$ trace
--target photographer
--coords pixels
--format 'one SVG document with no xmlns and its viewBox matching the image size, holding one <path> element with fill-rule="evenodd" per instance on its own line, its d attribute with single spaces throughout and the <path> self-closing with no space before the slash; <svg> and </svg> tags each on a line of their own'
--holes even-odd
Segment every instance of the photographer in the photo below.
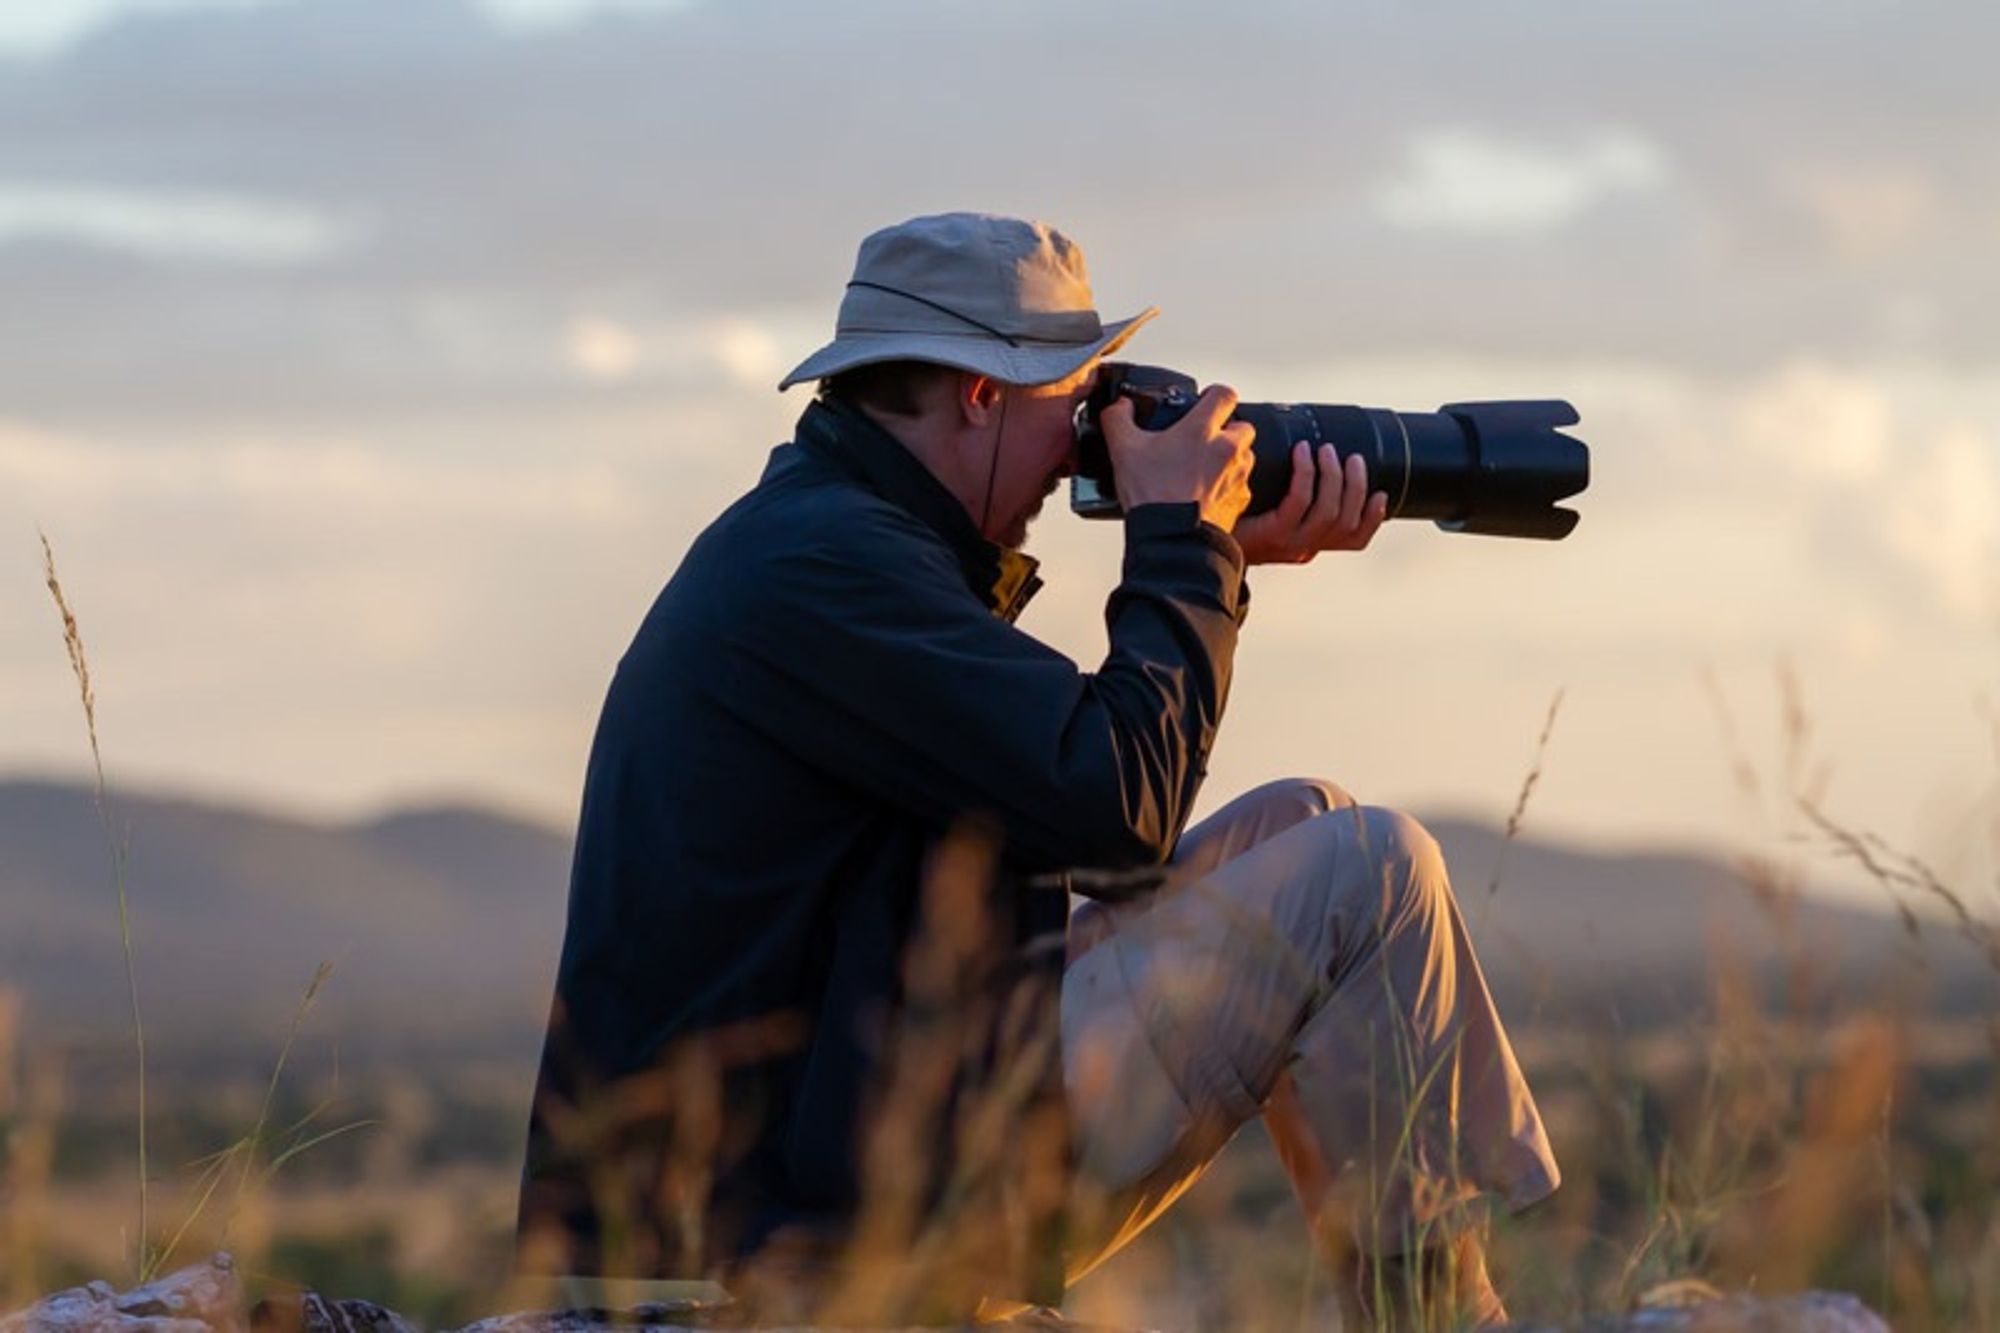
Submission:
<svg viewBox="0 0 2000 1333">
<path fill-rule="evenodd" d="M 964 1313 L 978 1297 L 1047 1302 L 1158 1216 L 1250 1116 L 1264 1115 L 1318 1236 L 1362 1303 L 1504 1317 L 1481 1264 L 1477 1202 L 1489 1194 L 1518 1209 L 1555 1189 L 1558 1171 L 1458 916 L 1437 846 L 1416 822 L 1313 779 L 1271 783 L 1186 827 L 1221 718 L 1248 598 L 1243 566 L 1366 547 L 1386 512 L 1357 461 L 1295 453 L 1292 489 L 1275 509 L 1247 521 L 1250 432 L 1219 385 L 1167 430 L 1142 432 L 1123 402 L 1102 413 L 1126 532 L 1123 574 L 1106 607 L 1109 652 L 1089 673 L 1012 624 L 1040 581 L 1022 546 L 1029 521 L 1076 462 L 1072 419 L 1099 362 L 1155 312 L 1103 325 L 1075 245 L 1040 223 L 955 213 L 907 221 L 864 240 L 832 341 L 785 379 L 821 388 L 757 484 L 698 538 L 642 625 L 609 690 L 587 773 L 564 947 L 533 1117 L 521 1208 L 521 1264 L 539 1272 L 721 1279 L 755 1318 L 895 1319 Z M 1070 919 L 1068 887 L 1096 898 Z"/>
</svg>

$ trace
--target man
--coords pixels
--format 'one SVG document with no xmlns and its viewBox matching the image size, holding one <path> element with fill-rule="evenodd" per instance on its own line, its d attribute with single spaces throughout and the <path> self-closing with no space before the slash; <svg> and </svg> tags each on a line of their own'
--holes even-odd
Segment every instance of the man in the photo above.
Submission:
<svg viewBox="0 0 2000 1333">
<path fill-rule="evenodd" d="M 1107 606 L 1108 656 L 1089 674 L 1012 624 L 1039 581 L 1021 547 L 1029 521 L 1076 462 L 1072 418 L 1100 363 L 1156 312 L 1103 325 L 1077 247 L 1041 223 L 955 213 L 912 220 L 864 240 L 830 342 L 779 386 L 817 379 L 822 390 L 755 486 L 699 538 L 643 623 L 611 686 L 589 763 L 556 999 L 536 1097 L 520 1216 L 524 1265 L 552 1272 L 721 1279 L 756 1317 L 887 1321 L 966 1312 L 977 1298 L 1048 1300 L 1158 1216 L 1249 1116 L 1264 1114 L 1313 1225 L 1367 1307 L 1504 1316 L 1480 1263 L 1474 1201 L 1493 1194 L 1518 1209 L 1556 1188 L 1556 1165 L 1466 939 L 1435 844 L 1405 815 L 1357 806 L 1331 783 L 1293 780 L 1258 789 L 1186 829 L 1220 719 L 1248 599 L 1243 567 L 1366 547 L 1386 514 L 1358 462 L 1299 452 L 1284 503 L 1246 520 L 1251 435 L 1218 385 L 1171 429 L 1143 432 L 1122 401 L 1102 414 L 1125 520 L 1124 573 Z M 1069 920 L 1069 887 L 1100 898 Z"/>
</svg>

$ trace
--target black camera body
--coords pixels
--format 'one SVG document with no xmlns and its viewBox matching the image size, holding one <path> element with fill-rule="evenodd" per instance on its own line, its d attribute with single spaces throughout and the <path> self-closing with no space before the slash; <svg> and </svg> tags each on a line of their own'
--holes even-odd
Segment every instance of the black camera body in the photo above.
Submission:
<svg viewBox="0 0 2000 1333">
<path fill-rule="evenodd" d="M 1449 403 L 1434 413 L 1404 413 L 1358 406 L 1239 402 L 1230 419 L 1249 423 L 1256 429 L 1249 515 L 1275 507 L 1290 485 L 1294 445 L 1332 443 L 1342 460 L 1357 453 L 1366 461 L 1369 489 L 1387 492 L 1389 518 L 1430 519 L 1446 531 L 1553 540 L 1572 532 L 1579 516 L 1555 503 L 1582 491 L 1589 482 L 1589 448 L 1556 429 L 1579 421 L 1575 408 L 1562 400 Z M 1087 518 L 1120 516 L 1109 452 L 1097 417 L 1121 396 L 1133 401 L 1135 422 L 1143 429 L 1161 431 L 1192 409 L 1199 391 L 1192 377 L 1161 367 L 1107 361 L 1088 400 L 1078 409 L 1079 470 L 1071 482 L 1071 509 Z"/>
</svg>

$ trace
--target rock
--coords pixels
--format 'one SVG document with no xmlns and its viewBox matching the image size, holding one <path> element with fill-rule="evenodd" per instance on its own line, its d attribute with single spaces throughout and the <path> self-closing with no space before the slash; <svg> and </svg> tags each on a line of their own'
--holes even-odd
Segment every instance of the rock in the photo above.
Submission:
<svg viewBox="0 0 2000 1333">
<path fill-rule="evenodd" d="M 1508 1325 L 1509 1333 L 1890 1333 L 1887 1323 L 1852 1295 L 1810 1291 L 1802 1295 L 1780 1299 L 1761 1299 L 1745 1296 L 1724 1297 L 1696 1305 L 1641 1310 L 1622 1317 L 1587 1321 L 1580 1325 Z"/>
<path fill-rule="evenodd" d="M 421 1333 L 421 1327 L 387 1307 L 356 1299 L 329 1299 L 309 1290 L 291 1296 L 267 1298 L 252 1309 L 250 1319 L 253 1333 Z"/>
<path fill-rule="evenodd" d="M 0 1333 L 247 1333 L 241 1288 L 231 1256 L 220 1252 L 204 1263 L 185 1268 L 121 1295 L 106 1282 L 99 1281 L 51 1295 L 32 1307 L 0 1320 Z"/>
<path fill-rule="evenodd" d="M 643 1303 L 626 1310 L 585 1309 L 523 1312 L 490 1317 L 469 1325 L 456 1333 L 602 1333 L 606 1328 L 616 1327 L 622 1333 L 659 1333 L 699 1326 L 705 1311 L 714 1308 L 708 1302 Z"/>
</svg>

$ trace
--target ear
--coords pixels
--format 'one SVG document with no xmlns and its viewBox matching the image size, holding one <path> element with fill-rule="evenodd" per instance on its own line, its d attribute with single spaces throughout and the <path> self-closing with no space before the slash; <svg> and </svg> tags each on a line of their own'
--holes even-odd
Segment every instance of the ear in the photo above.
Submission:
<svg viewBox="0 0 2000 1333">
<path fill-rule="evenodd" d="M 991 421 L 1004 391 L 1000 382 L 986 375 L 969 372 L 961 375 L 957 384 L 956 402 L 961 418 L 967 425 L 983 427 Z"/>
</svg>

